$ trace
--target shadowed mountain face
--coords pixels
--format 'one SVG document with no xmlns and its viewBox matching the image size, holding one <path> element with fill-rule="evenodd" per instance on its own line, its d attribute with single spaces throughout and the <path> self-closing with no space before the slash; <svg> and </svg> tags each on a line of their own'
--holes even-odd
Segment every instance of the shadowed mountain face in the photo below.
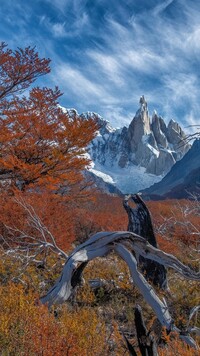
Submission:
<svg viewBox="0 0 200 356">
<path fill-rule="evenodd" d="M 114 195 L 123 196 L 122 192 L 118 189 L 115 185 L 105 181 L 100 177 L 94 174 L 93 172 L 87 170 L 84 172 L 85 178 L 86 176 L 87 181 L 91 183 L 93 188 L 95 188 L 97 191 L 105 193 L 109 195 Z"/>
<path fill-rule="evenodd" d="M 152 199 L 177 198 L 186 198 L 192 193 L 196 194 L 200 194 L 200 140 L 196 139 L 193 144 L 190 150 L 186 153 L 184 157 L 174 165 L 170 171 L 161 181 L 146 189 L 142 191 L 144 197 Z"/>
</svg>

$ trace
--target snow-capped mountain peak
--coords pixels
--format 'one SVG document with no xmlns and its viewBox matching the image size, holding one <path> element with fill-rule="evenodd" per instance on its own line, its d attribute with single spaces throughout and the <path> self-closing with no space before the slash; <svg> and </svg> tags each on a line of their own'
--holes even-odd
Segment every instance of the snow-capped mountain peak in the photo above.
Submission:
<svg viewBox="0 0 200 356">
<path fill-rule="evenodd" d="M 171 168 L 175 164 L 177 160 L 181 159 L 190 147 L 185 140 L 185 134 L 177 122 L 170 120 L 167 126 L 163 118 L 154 111 L 151 119 L 148 110 L 148 106 L 144 96 L 141 96 L 139 102 L 140 106 L 128 127 L 124 127 L 120 129 L 112 128 L 109 122 L 96 113 L 88 112 L 79 115 L 83 118 L 94 118 L 99 123 L 99 130 L 97 136 L 91 143 L 89 147 L 89 153 L 93 163 L 90 170 L 99 177 L 108 182 L 113 184 L 124 193 L 133 193 L 145 188 L 159 181 Z M 78 113 L 73 109 L 66 110 L 70 116 Z"/>
</svg>

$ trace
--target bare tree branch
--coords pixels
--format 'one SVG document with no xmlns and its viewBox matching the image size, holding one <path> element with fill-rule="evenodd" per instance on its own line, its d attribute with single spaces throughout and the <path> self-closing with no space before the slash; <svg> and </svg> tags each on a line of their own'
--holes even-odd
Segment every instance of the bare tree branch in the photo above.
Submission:
<svg viewBox="0 0 200 356">
<path fill-rule="evenodd" d="M 6 225 L 4 225 L 7 232 L 6 239 L 2 234 L 0 237 L 3 243 L 4 253 L 8 255 L 17 260 L 20 260 L 23 264 L 23 270 L 32 262 L 45 265 L 46 259 L 50 251 L 62 258 L 65 262 L 68 256 L 63 250 L 59 248 L 53 235 L 40 219 L 33 207 L 29 204 L 22 198 L 14 198 L 15 202 L 20 206 L 21 206 L 27 215 L 27 230 L 22 230 L 15 226 L 14 227 Z"/>
</svg>

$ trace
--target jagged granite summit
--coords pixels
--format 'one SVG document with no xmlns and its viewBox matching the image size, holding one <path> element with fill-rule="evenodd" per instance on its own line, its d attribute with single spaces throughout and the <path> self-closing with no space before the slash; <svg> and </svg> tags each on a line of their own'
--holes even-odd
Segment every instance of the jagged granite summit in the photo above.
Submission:
<svg viewBox="0 0 200 356">
<path fill-rule="evenodd" d="M 140 99 L 140 107 L 129 126 L 119 130 L 110 130 L 109 124 L 104 121 L 98 138 L 94 140 L 91 146 L 90 153 L 93 160 L 105 165 L 112 166 L 118 164 L 119 167 L 124 168 L 131 165 L 135 165 L 144 167 L 146 173 L 157 175 L 162 175 L 167 173 L 175 163 L 178 160 L 182 158 L 184 154 L 188 151 L 189 145 L 183 141 L 185 138 L 185 134 L 177 122 L 171 120 L 167 126 L 162 118 L 154 111 L 151 122 L 148 110 L 147 103 L 143 95 Z"/>
<path fill-rule="evenodd" d="M 167 125 L 161 116 L 159 116 L 155 110 L 151 119 L 148 110 L 148 105 L 143 95 L 139 102 L 140 106 L 129 126 L 119 129 L 115 129 L 111 127 L 110 123 L 97 114 L 90 112 L 79 115 L 84 118 L 92 117 L 97 120 L 100 128 L 97 136 L 92 142 L 89 148 L 89 153 L 93 163 L 90 169 L 93 173 L 105 180 L 107 179 L 124 193 L 134 193 L 149 186 L 162 179 L 176 162 L 181 159 L 191 146 L 185 140 L 185 135 L 178 123 L 172 120 Z M 66 111 L 72 117 L 77 114 L 76 110 L 72 109 Z"/>
</svg>

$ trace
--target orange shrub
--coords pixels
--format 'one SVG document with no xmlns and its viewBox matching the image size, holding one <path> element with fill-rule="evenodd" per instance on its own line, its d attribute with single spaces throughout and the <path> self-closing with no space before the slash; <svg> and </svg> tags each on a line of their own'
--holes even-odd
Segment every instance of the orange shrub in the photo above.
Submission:
<svg viewBox="0 0 200 356">
<path fill-rule="evenodd" d="M 101 355 L 107 353 L 106 339 L 107 338 L 105 325 L 94 310 L 85 308 L 76 311 L 70 310 L 65 306 L 59 307 L 56 318 L 52 310 L 51 314 L 45 306 L 37 305 L 36 300 L 36 295 L 30 292 L 25 294 L 23 287 L 19 285 L 11 284 L 5 287 L 0 287 L 1 310 L 0 317 L 0 348 L 5 355 L 33 355 L 54 356 L 67 355 L 71 356 L 78 355 Z"/>
<path fill-rule="evenodd" d="M 173 335 L 171 334 L 167 336 L 166 334 L 163 334 L 163 337 L 166 338 L 167 343 L 165 347 L 160 347 L 158 348 L 158 352 L 159 356 L 197 356 L 199 355 L 199 351 L 194 349 L 194 348 L 189 347 L 185 342 L 181 341 L 178 335 L 175 334 L 177 333 L 173 333 Z"/>
</svg>

